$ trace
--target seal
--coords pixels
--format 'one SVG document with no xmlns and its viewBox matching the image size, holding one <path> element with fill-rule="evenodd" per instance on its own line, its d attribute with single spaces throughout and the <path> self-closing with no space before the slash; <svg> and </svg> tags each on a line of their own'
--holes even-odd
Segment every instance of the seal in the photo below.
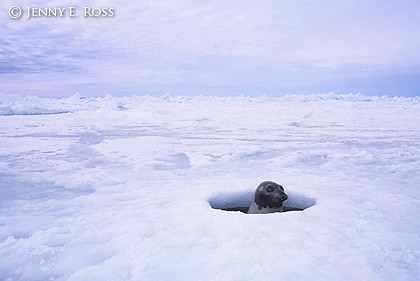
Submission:
<svg viewBox="0 0 420 281">
<path fill-rule="evenodd" d="M 280 185 L 274 182 L 270 181 L 263 181 L 257 188 L 255 192 L 253 200 L 249 209 L 247 213 L 250 214 L 264 214 L 278 212 L 283 212 L 283 201 L 287 201 L 288 197 L 284 191 L 284 188 Z"/>
</svg>

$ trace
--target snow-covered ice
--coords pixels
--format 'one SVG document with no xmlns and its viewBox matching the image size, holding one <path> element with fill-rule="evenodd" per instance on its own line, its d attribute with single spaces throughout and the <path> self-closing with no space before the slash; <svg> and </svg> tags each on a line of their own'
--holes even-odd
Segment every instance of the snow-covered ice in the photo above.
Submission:
<svg viewBox="0 0 420 281">
<path fill-rule="evenodd" d="M 64 99 L 0 97 L 0 280 L 246 280 L 418 280 L 420 249 L 419 239 L 420 127 L 420 98 L 395 98 L 328 94 L 326 95 L 272 97 L 126 97 L 82 98 L 77 95 Z M 302 205 L 306 210 L 265 215 L 251 215 L 214 209 L 229 204 L 247 204 L 256 186 L 264 180 L 276 181 L 284 186 L 292 204 Z"/>
</svg>

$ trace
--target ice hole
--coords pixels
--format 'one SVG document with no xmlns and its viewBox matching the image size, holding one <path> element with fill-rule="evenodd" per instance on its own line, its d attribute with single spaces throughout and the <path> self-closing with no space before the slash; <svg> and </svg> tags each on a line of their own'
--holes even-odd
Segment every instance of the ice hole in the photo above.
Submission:
<svg viewBox="0 0 420 281">
<path fill-rule="evenodd" d="M 247 213 L 252 201 L 254 195 L 254 191 L 249 192 L 239 193 L 222 193 L 212 196 L 208 201 L 210 205 L 213 209 L 217 209 L 227 211 L 239 211 L 245 213 Z M 306 209 L 315 205 L 316 201 L 313 199 L 291 192 L 286 191 L 288 198 L 283 204 L 284 212 L 293 211 L 302 211 Z"/>
</svg>

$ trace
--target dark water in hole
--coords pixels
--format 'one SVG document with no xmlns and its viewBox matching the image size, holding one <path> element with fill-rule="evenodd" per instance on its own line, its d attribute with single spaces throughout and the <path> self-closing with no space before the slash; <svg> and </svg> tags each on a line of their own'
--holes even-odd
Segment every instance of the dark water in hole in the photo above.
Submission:
<svg viewBox="0 0 420 281">
<path fill-rule="evenodd" d="M 231 207 L 227 208 L 223 208 L 220 210 L 229 211 L 239 211 L 243 213 L 247 213 L 249 207 Z M 284 212 L 295 211 L 302 211 L 305 209 L 290 207 L 283 207 L 284 211 Z"/>
<path fill-rule="evenodd" d="M 254 195 L 254 191 L 245 191 L 247 192 L 227 193 L 223 193 L 217 194 L 208 199 L 209 204 L 213 209 L 217 209 L 227 211 L 238 211 L 246 214 L 251 204 Z M 283 202 L 284 212 L 295 211 L 302 211 L 306 209 L 315 205 L 316 203 L 315 199 L 309 198 L 303 195 L 294 193 L 290 191 L 291 192 L 287 192 L 289 199 Z"/>
</svg>

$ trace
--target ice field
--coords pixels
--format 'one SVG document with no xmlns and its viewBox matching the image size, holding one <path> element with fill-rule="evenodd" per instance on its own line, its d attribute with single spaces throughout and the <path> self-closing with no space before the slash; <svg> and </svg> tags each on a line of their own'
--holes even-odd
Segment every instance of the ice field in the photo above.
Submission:
<svg viewBox="0 0 420 281">
<path fill-rule="evenodd" d="M 265 97 L 195 97 L 149 96 L 85 98 L 75 95 L 65 99 L 0 96 L 0 280 L 81 280 L 260 280 L 368 280 L 372 281 L 419 280 L 420 235 L 420 99 L 326 94 L 305 96 Z M 284 204 L 306 210 L 263 215 L 248 215 L 238 211 L 224 211 L 219 208 L 246 207 L 257 185 L 267 179 L 283 185 L 290 199 Z"/>
</svg>

